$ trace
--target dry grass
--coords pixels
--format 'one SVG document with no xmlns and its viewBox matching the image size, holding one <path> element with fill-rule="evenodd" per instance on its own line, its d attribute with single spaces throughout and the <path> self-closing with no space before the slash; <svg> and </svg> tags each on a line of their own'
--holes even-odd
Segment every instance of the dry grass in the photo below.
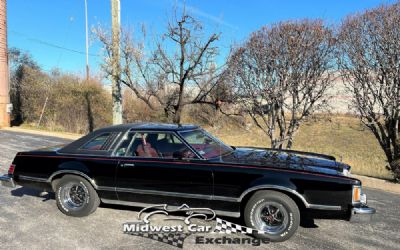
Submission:
<svg viewBox="0 0 400 250">
<path fill-rule="evenodd" d="M 386 163 L 384 154 L 373 135 L 365 127 L 361 125 L 358 119 L 354 117 L 344 116 L 335 116 L 330 118 L 330 121 L 323 119 L 303 124 L 296 136 L 294 145 L 294 149 L 322 153 L 332 155 L 346 163 L 352 166 L 352 173 L 367 176 L 375 177 L 385 179 L 392 179 L 392 175 L 385 167 Z M 228 124 L 223 126 L 225 129 L 205 128 L 230 145 L 243 146 L 251 146 L 270 147 L 270 140 L 258 129 L 253 127 L 248 130 L 243 129 Z"/>
</svg>

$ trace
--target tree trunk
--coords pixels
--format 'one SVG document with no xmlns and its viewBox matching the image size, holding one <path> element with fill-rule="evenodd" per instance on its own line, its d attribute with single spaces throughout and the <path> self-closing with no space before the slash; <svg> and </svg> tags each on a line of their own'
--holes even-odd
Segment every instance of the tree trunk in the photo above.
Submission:
<svg viewBox="0 0 400 250">
<path fill-rule="evenodd" d="M 87 94 L 86 92 L 85 97 L 87 108 L 87 114 L 88 124 L 88 128 L 89 132 L 93 132 L 94 128 L 94 121 L 92 109 L 91 105 L 90 96 L 88 92 Z"/>
<path fill-rule="evenodd" d="M 182 109 L 181 105 L 178 104 L 175 109 L 175 113 L 173 119 L 173 123 L 178 124 L 180 124 L 181 120 L 181 117 Z"/>
</svg>

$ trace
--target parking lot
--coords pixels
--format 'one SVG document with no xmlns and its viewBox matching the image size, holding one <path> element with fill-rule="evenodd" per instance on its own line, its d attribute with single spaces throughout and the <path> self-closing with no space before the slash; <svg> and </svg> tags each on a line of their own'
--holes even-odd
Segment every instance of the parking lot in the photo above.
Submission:
<svg viewBox="0 0 400 250">
<path fill-rule="evenodd" d="M 120 206 L 102 206 L 92 215 L 82 218 L 67 217 L 58 210 L 52 194 L 41 196 L 39 191 L 21 187 L 10 189 L 0 186 L 0 249 L 19 249 L 23 248 L 36 249 L 73 249 L 77 248 L 88 249 L 109 249 L 113 248 L 124 249 L 178 249 L 175 247 L 142 237 L 123 234 L 121 224 L 136 219 L 139 209 Z M 295 235 L 287 242 L 264 245 L 256 248 L 285 249 L 399 249 L 400 241 L 398 234 L 400 230 L 400 196 L 395 194 L 371 189 L 366 190 L 369 201 L 369 205 L 377 209 L 377 213 L 370 224 L 350 223 L 345 221 L 329 220 L 315 220 L 315 226 L 300 227 Z M 5 173 L 16 152 L 53 145 L 62 144 L 69 141 L 62 139 L 0 130 L 0 173 Z M 195 244 L 195 236 L 191 235 L 184 241 L 184 249 L 209 249 L 210 247 L 218 249 L 248 249 L 248 245 L 204 245 Z M 164 223 L 161 219 L 157 223 Z M 213 226 L 213 221 L 208 223 Z"/>
</svg>

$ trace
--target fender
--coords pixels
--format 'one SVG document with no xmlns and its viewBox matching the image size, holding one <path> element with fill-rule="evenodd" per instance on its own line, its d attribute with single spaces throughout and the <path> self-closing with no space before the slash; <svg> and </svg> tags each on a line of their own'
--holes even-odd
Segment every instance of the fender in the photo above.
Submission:
<svg viewBox="0 0 400 250">
<path fill-rule="evenodd" d="M 294 184 L 292 184 L 289 180 L 281 179 L 275 179 L 271 184 L 271 180 L 270 178 L 264 179 L 266 178 L 263 178 L 258 180 L 254 183 L 270 183 L 268 184 L 254 184 L 254 186 L 250 187 L 243 191 L 243 192 L 238 199 L 240 203 L 244 197 L 248 194 L 254 191 L 261 190 L 269 189 L 272 190 L 279 190 L 288 192 L 294 195 L 300 199 L 306 208 L 322 210 L 335 210 L 337 211 L 342 209 L 341 206 L 331 206 L 316 204 L 312 204 L 307 201 L 304 196 L 297 191 Z M 276 183 L 279 182 L 279 184 Z"/>
<path fill-rule="evenodd" d="M 59 175 L 60 174 L 71 174 L 78 175 L 84 178 L 91 183 L 97 191 L 98 187 L 93 179 L 88 175 L 89 171 L 88 169 L 83 163 L 74 161 L 68 161 L 70 162 L 66 162 L 59 165 L 58 170 L 53 173 L 47 180 L 47 182 L 51 183 L 55 176 Z"/>
<path fill-rule="evenodd" d="M 304 196 L 297 191 L 297 188 L 289 179 L 285 178 L 279 178 L 279 176 L 273 175 L 266 177 L 265 176 L 261 178 L 255 180 L 250 184 L 248 188 L 244 190 L 238 199 L 240 203 L 246 195 L 254 191 L 267 189 L 271 189 L 284 191 L 293 194 L 301 200 L 305 206 L 309 209 L 310 205 L 307 201 Z"/>
<path fill-rule="evenodd" d="M 269 189 L 285 191 L 293 194 L 299 198 L 307 208 L 310 208 L 311 206 L 302 195 L 295 190 L 290 188 L 278 185 L 272 185 L 266 184 L 268 185 L 261 185 L 255 186 L 251 188 L 246 189 L 241 195 L 238 200 L 240 203 L 244 197 L 249 193 L 254 191 L 261 190 Z"/>
</svg>

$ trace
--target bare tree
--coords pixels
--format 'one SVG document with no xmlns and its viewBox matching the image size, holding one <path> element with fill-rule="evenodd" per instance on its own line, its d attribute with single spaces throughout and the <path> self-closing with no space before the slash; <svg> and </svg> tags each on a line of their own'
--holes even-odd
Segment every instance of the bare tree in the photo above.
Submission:
<svg viewBox="0 0 400 250">
<path fill-rule="evenodd" d="M 334 39 L 332 39 L 332 31 L 324 26 L 322 21 L 303 20 L 296 22 L 285 22 L 263 28 L 253 33 L 244 45 L 234 50 L 228 64 L 231 76 L 232 86 L 245 112 L 250 115 L 255 124 L 270 137 L 272 148 L 292 147 L 295 134 L 298 130 L 301 123 L 316 110 L 326 106 L 326 98 L 325 93 L 330 85 L 333 75 L 330 70 L 333 63 Z"/>
<path fill-rule="evenodd" d="M 396 179 L 400 180 L 400 143 L 399 139 L 400 127 L 400 62 L 400 3 L 389 6 L 383 6 L 346 18 L 342 24 L 338 38 L 339 42 L 339 65 L 346 83 L 353 96 L 353 106 L 359 115 L 361 120 L 372 132 L 378 141 L 386 156 L 389 163 L 389 168 L 394 174 Z"/>
<path fill-rule="evenodd" d="M 191 16 L 184 12 L 180 15 L 176 14 L 172 21 L 168 23 L 167 31 L 155 45 L 155 49 L 147 54 L 143 42 L 135 41 L 130 32 L 124 32 L 121 44 L 122 70 L 121 83 L 133 90 L 137 97 L 154 110 L 162 108 L 167 117 L 172 117 L 173 123 L 180 123 L 182 111 L 185 105 L 200 104 L 217 105 L 211 93 L 219 83 L 219 76 L 220 68 L 216 67 L 214 61 L 219 49 L 214 44 L 219 38 L 219 34 L 214 33 L 204 39 L 202 25 Z M 95 32 L 104 46 L 106 57 L 103 67 L 108 76 L 112 76 L 110 55 L 112 47 L 110 37 L 104 30 L 98 28 Z"/>
</svg>

